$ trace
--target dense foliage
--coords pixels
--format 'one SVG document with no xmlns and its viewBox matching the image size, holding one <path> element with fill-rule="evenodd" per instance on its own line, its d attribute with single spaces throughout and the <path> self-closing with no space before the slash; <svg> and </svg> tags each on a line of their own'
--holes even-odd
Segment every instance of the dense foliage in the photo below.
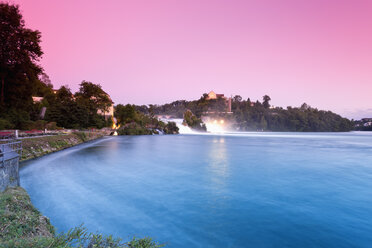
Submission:
<svg viewBox="0 0 372 248">
<path fill-rule="evenodd" d="M 355 130 L 360 131 L 372 131 L 372 118 L 366 118 L 361 120 L 355 121 L 354 122 Z"/>
<path fill-rule="evenodd" d="M 372 126 L 356 126 L 355 129 L 357 131 L 372 131 Z"/>
<path fill-rule="evenodd" d="M 179 132 L 178 128 L 174 122 L 170 122 L 166 123 L 155 118 L 153 114 L 149 113 L 145 114 L 137 110 L 134 105 L 129 104 L 125 105 L 120 104 L 115 107 L 114 115 L 120 128 L 118 130 L 118 135 L 141 135 L 157 134 L 160 132 L 167 134 L 175 134 Z"/>
<path fill-rule="evenodd" d="M 9 3 L 0 3 L 0 78 L 1 82 L 0 89 L 0 124 L 7 128 L 18 127 L 22 127 L 23 123 L 27 123 L 30 119 L 30 111 L 32 108 L 32 94 L 37 90 L 38 82 L 38 77 L 42 72 L 41 67 L 37 64 L 43 53 L 40 46 L 40 42 L 41 36 L 39 31 L 26 28 L 25 23 L 19 10 L 18 6 L 7 4 Z"/>
<path fill-rule="evenodd" d="M 246 101 L 233 101 L 233 108 L 234 116 L 236 123 L 236 127 L 242 130 L 258 130 L 285 131 L 323 132 L 328 131 L 332 132 L 345 131 L 349 131 L 353 129 L 353 125 L 351 121 L 336 114 L 328 111 L 319 110 L 311 107 L 305 103 L 300 107 L 288 107 L 285 109 L 279 107 L 275 108 L 271 108 L 265 95 L 263 104 L 257 101 L 252 107 L 252 105 L 249 99 Z M 265 98 L 267 102 L 265 104 Z"/>
<path fill-rule="evenodd" d="M 52 121 L 56 122 L 58 126 L 66 128 L 85 128 L 94 127 L 101 128 L 107 126 L 111 126 L 112 122 L 111 119 L 106 119 L 97 112 L 101 111 L 102 113 L 107 111 L 112 102 L 107 93 L 103 91 L 102 86 L 85 81 L 83 81 L 80 85 L 79 91 L 74 94 L 71 91 L 67 86 L 63 86 L 55 93 L 48 95 L 44 95 L 44 100 L 40 103 L 35 103 L 35 108 L 40 109 L 43 107 L 47 108 L 45 116 L 45 120 L 50 122 Z"/>
<path fill-rule="evenodd" d="M 202 121 L 201 119 L 197 117 L 189 110 L 187 110 L 184 114 L 183 124 L 188 126 L 192 129 L 196 130 L 197 131 L 207 131 L 206 126 Z"/>
<path fill-rule="evenodd" d="M 192 101 L 180 100 L 174 101 L 174 102 L 162 105 L 149 105 L 149 107 L 144 105 L 140 106 L 136 106 L 137 110 L 144 113 L 152 113 L 156 115 L 162 114 L 171 115 L 177 118 L 183 118 L 186 111 L 189 110 L 193 113 L 199 118 L 203 113 L 207 112 L 224 111 L 226 110 L 226 104 L 224 99 L 222 98 L 207 100 L 207 94 L 203 94 L 203 95 L 200 99 Z"/>
<path fill-rule="evenodd" d="M 55 122 L 58 126 L 68 128 L 81 128 L 96 127 L 100 128 L 111 124 L 110 120 L 106 121 L 103 116 L 96 113 L 100 110 L 102 112 L 106 111 L 111 102 L 107 94 L 102 90 L 101 86 L 89 82 L 83 81 L 80 85 L 80 90 L 73 95 L 68 87 L 63 86 L 55 93 L 52 85 L 48 77 L 38 63 L 43 53 L 40 45 L 41 39 L 41 35 L 39 31 L 26 28 L 18 6 L 6 3 L 0 3 L 0 78 L 1 82 L 0 89 L 0 129 L 33 129 L 40 128 L 40 120 L 44 119 L 48 122 Z M 34 104 L 32 96 L 43 97 L 43 101 Z"/>
<path fill-rule="evenodd" d="M 353 129 L 353 123 L 349 120 L 338 115 L 330 111 L 319 110 L 311 107 L 305 103 L 300 107 L 288 107 L 285 109 L 280 107 L 272 108 L 270 105 L 271 98 L 265 94 L 262 101 L 251 102 L 249 98 L 244 101 L 241 96 L 237 95 L 232 98 L 232 114 L 215 113 L 214 115 L 218 115 L 224 118 L 231 123 L 231 127 L 235 130 L 248 131 L 254 131 L 258 130 L 269 131 L 301 131 L 308 132 L 312 131 L 316 132 L 335 131 L 349 131 Z M 213 111 L 217 112 L 221 110 L 224 101 L 218 99 L 214 100 L 207 100 L 205 93 L 199 100 L 191 101 L 177 101 L 167 104 L 157 106 L 153 105 L 148 108 L 144 106 L 137 106 L 138 110 L 146 112 L 151 110 L 156 114 L 167 115 L 171 115 L 178 118 L 182 118 L 184 113 L 188 110 L 195 114 L 197 118 L 204 116 L 211 116 L 209 112 Z"/>
</svg>

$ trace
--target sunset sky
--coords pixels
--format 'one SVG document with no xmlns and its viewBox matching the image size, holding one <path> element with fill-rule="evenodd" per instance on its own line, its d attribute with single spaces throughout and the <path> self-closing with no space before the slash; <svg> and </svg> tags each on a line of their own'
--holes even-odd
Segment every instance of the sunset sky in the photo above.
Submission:
<svg viewBox="0 0 372 248">
<path fill-rule="evenodd" d="M 110 94 L 115 103 L 159 104 L 181 99 L 192 100 L 211 90 L 228 95 L 238 95 L 256 100 L 267 94 L 272 97 L 272 104 L 276 106 L 298 106 L 305 102 L 314 107 L 331 110 L 350 118 L 372 117 L 372 1 L 345 0 L 280 0 L 241 0 L 135 0 L 131 1 L 115 0 L 65 0 L 61 1 L 41 0 L 14 0 L 8 2 L 19 4 L 28 27 L 41 31 L 44 54 L 41 63 L 56 88 L 67 83 L 74 92 L 83 79 L 101 84 L 104 90 Z"/>
</svg>

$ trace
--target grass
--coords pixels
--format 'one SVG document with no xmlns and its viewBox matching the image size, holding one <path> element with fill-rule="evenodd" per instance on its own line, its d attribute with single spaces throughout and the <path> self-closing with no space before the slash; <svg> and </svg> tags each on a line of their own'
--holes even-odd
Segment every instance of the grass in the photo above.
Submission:
<svg viewBox="0 0 372 248">
<path fill-rule="evenodd" d="M 99 133 L 94 133 L 77 132 L 65 135 L 60 135 L 39 137 L 24 139 L 22 141 L 22 148 L 23 148 L 21 160 L 22 161 L 42 156 L 46 154 L 61 150 L 91 140 L 102 137 L 105 134 Z"/>
<path fill-rule="evenodd" d="M 23 188 L 18 187 L 16 188 L 9 188 L 4 192 L 0 194 L 0 247 L 37 247 L 29 245 L 38 242 L 40 236 L 43 237 L 43 242 L 51 239 L 55 235 L 54 228 L 47 218 L 42 216 L 38 210 L 33 206 L 27 193 Z"/>
<path fill-rule="evenodd" d="M 49 219 L 45 217 L 33 206 L 27 193 L 24 189 L 20 187 L 9 188 L 4 192 L 0 194 L 0 247 L 5 248 L 22 248 L 26 247 L 33 248 L 45 247 L 52 248 L 72 247 L 87 248 L 157 248 L 165 246 L 159 244 L 148 237 L 139 239 L 135 237 L 129 242 L 124 242 L 119 238 L 115 238 L 110 235 L 108 236 L 97 233 L 89 233 L 85 227 L 81 226 L 71 229 L 66 233 L 56 234 L 54 228 L 50 223 Z"/>
</svg>

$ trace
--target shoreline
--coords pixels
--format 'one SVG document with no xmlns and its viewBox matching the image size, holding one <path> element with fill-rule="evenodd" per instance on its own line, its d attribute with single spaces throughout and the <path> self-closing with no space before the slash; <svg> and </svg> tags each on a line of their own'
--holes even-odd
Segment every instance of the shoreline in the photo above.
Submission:
<svg viewBox="0 0 372 248">
<path fill-rule="evenodd" d="M 24 188 L 19 187 L 9 187 L 4 192 L 0 192 L 0 219 L 2 220 L 0 224 L 0 247 L 10 247 L 14 248 L 33 247 L 37 248 L 42 247 L 56 248 L 67 247 L 92 247 L 134 248 L 159 248 L 165 246 L 153 240 L 149 237 L 139 238 L 133 237 L 127 241 L 123 241 L 121 237 L 114 237 L 111 235 L 105 235 L 97 232 L 93 233 L 90 232 L 82 225 L 72 228 L 67 232 L 57 232 L 55 227 L 51 223 L 49 218 L 44 215 L 32 204 L 30 196 Z"/>
<path fill-rule="evenodd" d="M 121 237 L 114 237 L 96 232 L 88 232 L 88 230 L 83 224 L 72 228 L 67 232 L 57 232 L 55 227 L 51 223 L 50 219 L 34 206 L 26 189 L 21 186 L 15 187 L 9 187 L 4 191 L 0 193 L 0 218 L 2 221 L 0 224 L 0 247 L 12 247 L 16 248 L 29 247 L 49 247 L 53 248 L 66 247 L 75 247 L 77 244 L 80 247 L 90 247 L 90 243 L 95 247 L 106 247 L 105 243 L 113 245 L 109 247 L 138 248 L 158 248 L 163 246 L 149 237 L 137 238 L 134 236 L 125 242 Z M 102 132 L 88 133 L 79 132 L 66 135 L 60 135 L 27 139 L 26 145 L 27 155 L 22 157 L 19 164 L 19 168 L 26 166 L 26 162 L 46 156 L 50 154 L 70 148 L 81 146 L 96 142 L 98 143 L 110 137 L 106 133 Z M 43 152 L 37 152 L 41 149 L 48 149 Z"/>
<path fill-rule="evenodd" d="M 34 138 L 26 139 L 22 139 L 22 155 L 20 159 L 20 163 L 21 163 L 35 159 L 56 152 L 69 148 L 82 144 L 90 142 L 107 136 L 107 134 L 102 132 L 77 132 L 65 135 L 46 136 Z"/>
</svg>

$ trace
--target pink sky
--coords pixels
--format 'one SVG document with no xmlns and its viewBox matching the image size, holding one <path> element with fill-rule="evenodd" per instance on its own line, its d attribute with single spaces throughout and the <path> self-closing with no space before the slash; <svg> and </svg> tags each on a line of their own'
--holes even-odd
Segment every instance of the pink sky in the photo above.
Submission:
<svg viewBox="0 0 372 248">
<path fill-rule="evenodd" d="M 211 90 L 228 95 L 240 95 L 244 98 L 261 99 L 264 94 L 271 96 L 273 106 L 298 106 L 304 102 L 321 109 L 331 110 L 350 118 L 372 117 L 372 1 L 345 0 L 259 0 L 255 1 L 221 0 L 134 0 L 130 1 L 116 0 L 65 0 L 61 1 L 41 0 L 13 0 L 9 2 L 20 4 L 27 26 L 42 31 L 42 46 L 45 53 L 41 62 L 56 88 L 67 83 L 75 92 L 83 79 L 101 84 L 116 103 L 159 104 L 180 99 L 192 100 Z"/>
</svg>

